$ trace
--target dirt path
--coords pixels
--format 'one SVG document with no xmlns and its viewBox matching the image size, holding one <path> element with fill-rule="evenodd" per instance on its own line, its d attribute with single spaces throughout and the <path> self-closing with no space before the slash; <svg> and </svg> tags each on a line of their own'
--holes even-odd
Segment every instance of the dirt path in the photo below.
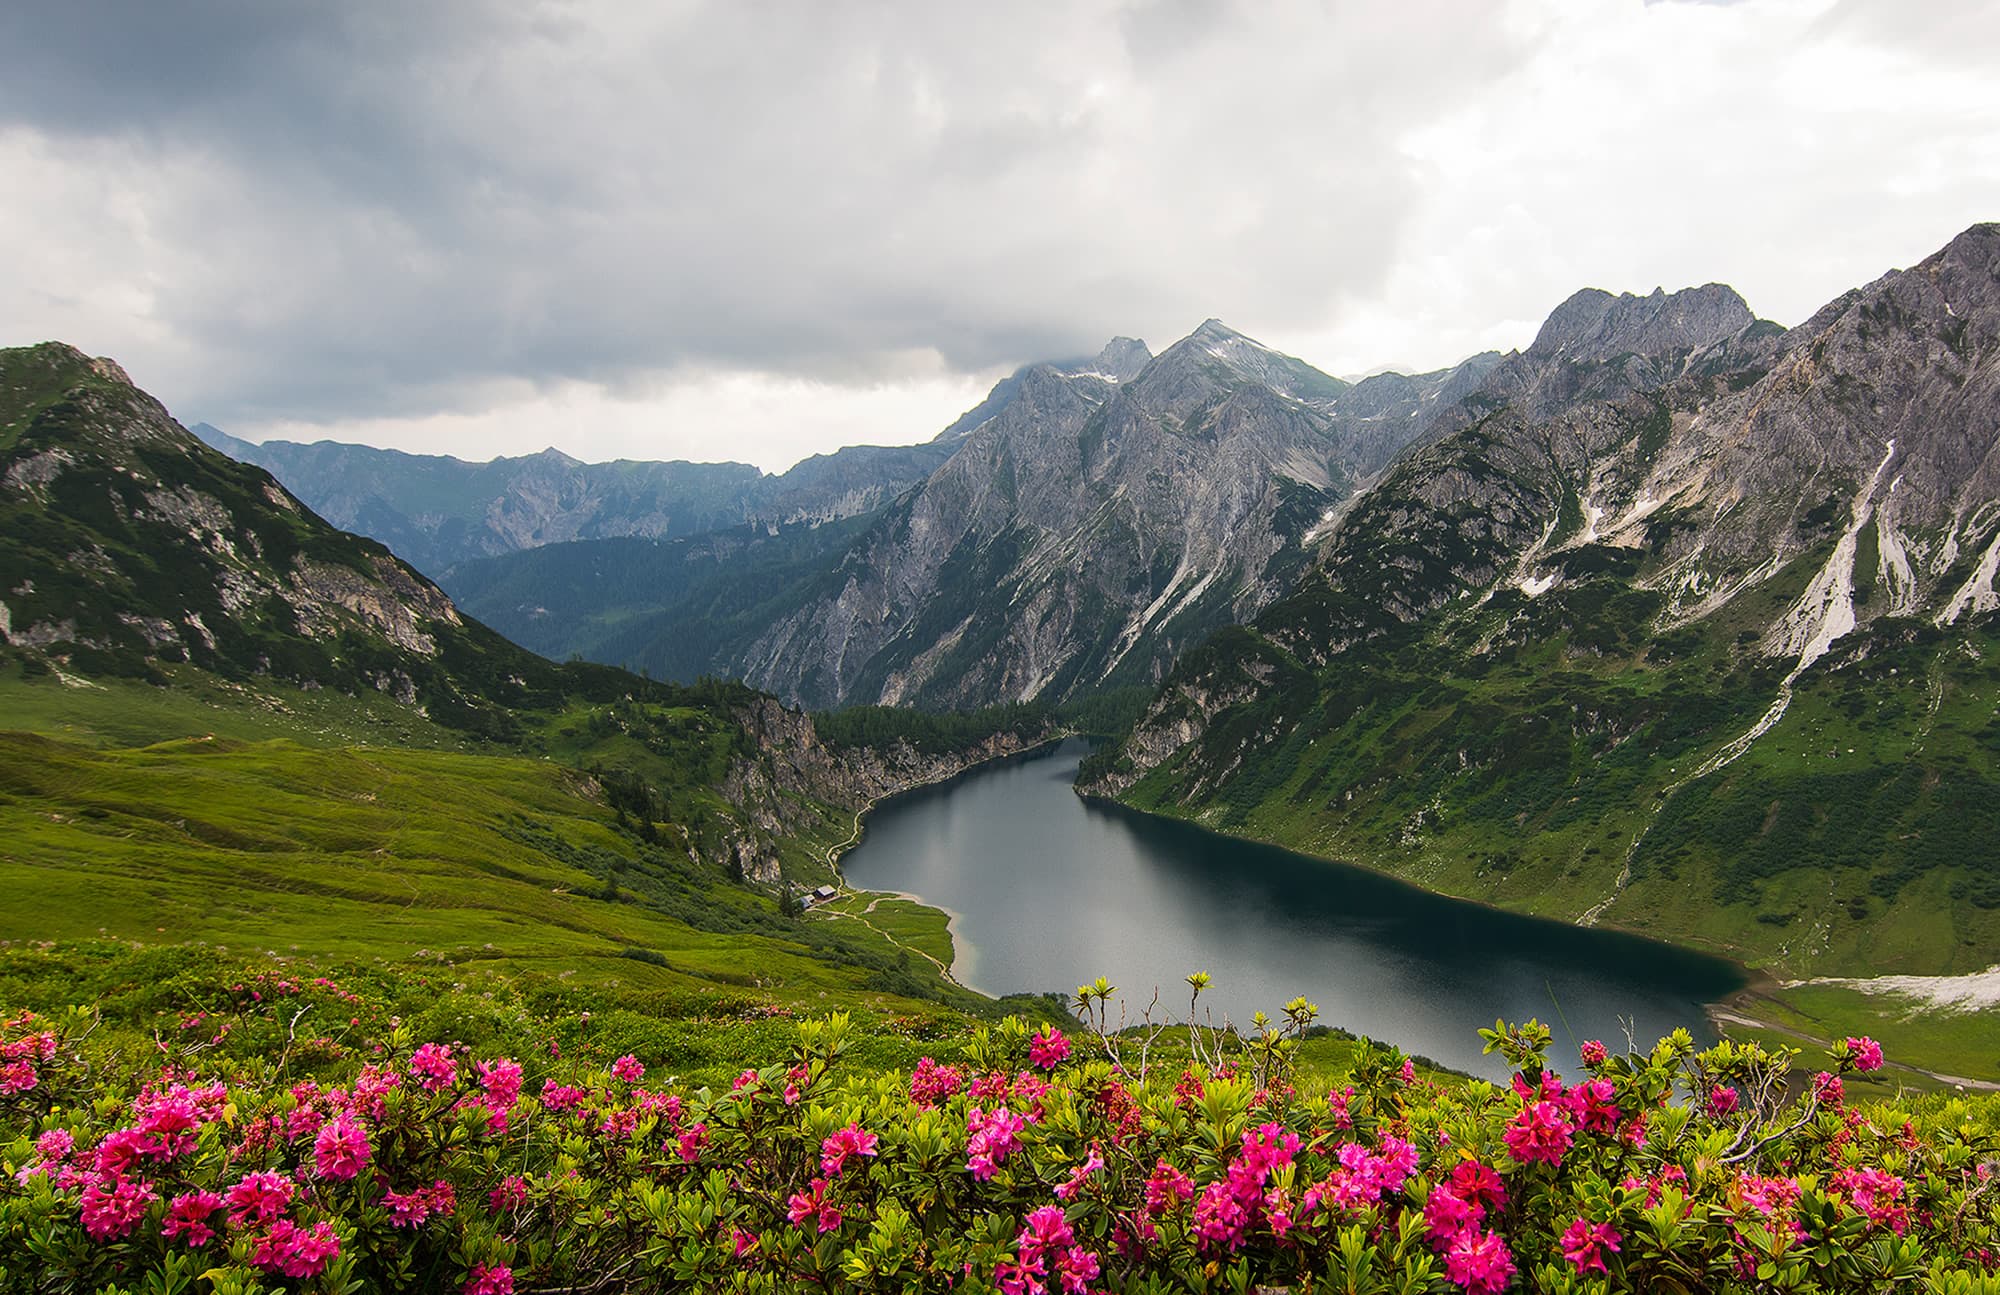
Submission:
<svg viewBox="0 0 2000 1295">
<path fill-rule="evenodd" d="M 1833 1043 L 1785 1025 L 1721 1006 L 1710 1006 L 1706 1012 L 1721 1033 L 1724 1024 L 1768 1031 L 1821 1048 L 1830 1048 Z M 1970 1090 L 2000 1091 L 2000 1083 L 1947 1074 L 1891 1061 L 1884 1068 L 1915 1074 L 1943 1084 Z"/>
<path fill-rule="evenodd" d="M 923 959 L 935 967 L 943 979 L 954 986 L 964 987 L 952 974 L 950 966 L 924 950 L 905 943 L 867 919 L 866 915 L 874 912 L 877 906 L 885 898 L 901 898 L 897 896 L 875 895 L 861 914 L 821 908 L 817 910 L 830 919 L 845 919 L 855 921 L 867 927 L 892 946 Z M 858 892 L 847 891 L 846 895 L 853 895 Z"/>
</svg>

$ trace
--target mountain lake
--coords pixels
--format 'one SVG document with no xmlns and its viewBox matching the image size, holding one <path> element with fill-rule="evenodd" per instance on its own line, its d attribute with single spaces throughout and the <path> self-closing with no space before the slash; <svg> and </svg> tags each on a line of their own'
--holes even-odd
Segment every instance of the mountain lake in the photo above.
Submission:
<svg viewBox="0 0 2000 1295">
<path fill-rule="evenodd" d="M 1703 1007 L 1743 986 L 1744 974 L 1727 961 L 1639 937 L 1522 916 L 1433 894 L 1358 867 L 1324 861 L 1078 797 L 1071 788 L 1087 743 L 1072 739 L 1040 752 L 982 766 L 953 781 L 891 799 L 869 814 L 863 840 L 841 860 L 846 881 L 863 890 L 904 892 L 952 914 L 956 979 L 985 994 L 1063 992 L 1102 976 L 1113 983 L 1133 1024 L 1158 990 L 1158 1016 L 1187 1017 L 1189 972 L 1207 970 L 1214 982 L 1201 1001 L 1203 1016 L 1245 1027 L 1256 1009 L 1276 1018 L 1296 994 L 1319 1005 L 1319 1020 L 1484 1077 L 1505 1078 L 1505 1063 L 1481 1053 L 1480 1026 L 1539 1017 L 1555 1034 L 1550 1061 L 1575 1074 L 1578 1042 L 1597 1037 L 1618 1050 L 1629 1034 L 1644 1048 L 1678 1026 L 1712 1042 Z"/>
</svg>

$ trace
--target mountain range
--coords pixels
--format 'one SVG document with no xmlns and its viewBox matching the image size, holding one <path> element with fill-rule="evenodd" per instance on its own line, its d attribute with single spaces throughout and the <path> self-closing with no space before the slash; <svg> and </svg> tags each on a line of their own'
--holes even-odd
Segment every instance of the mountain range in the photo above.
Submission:
<svg viewBox="0 0 2000 1295">
<path fill-rule="evenodd" d="M 376 547 L 329 532 L 265 476 L 172 446 L 196 477 L 170 475 L 147 438 L 118 432 L 87 465 L 60 429 L 117 414 L 124 387 L 73 351 L 57 356 L 75 390 L 34 413 L 36 436 L 9 442 L 8 489 L 41 507 L 7 517 L 10 570 L 41 564 L 5 597 L 11 643 L 79 668 L 142 673 L 189 661 L 404 696 L 468 725 L 500 724 L 551 669 L 482 628 L 477 616 L 551 657 L 584 652 L 681 678 L 730 674 L 795 703 L 891 702 L 939 707 L 1098 695 L 1129 686 L 1144 714 L 1085 766 L 1083 792 L 1377 868 L 1434 889 L 1557 917 L 1648 931 L 1794 974 L 1978 971 L 2000 950 L 2000 440 L 2000 226 L 1978 225 L 1920 264 L 1843 294 L 1796 328 L 1763 321 L 1721 284 L 1639 296 L 1584 290 L 1558 306 L 1528 348 L 1423 376 L 1344 383 L 1211 321 L 1157 355 L 1125 338 L 1088 360 L 1025 366 L 931 444 L 940 461 L 868 511 L 758 518 L 693 535 L 569 541 L 457 564 L 443 575 L 458 604 Z M 772 840 L 788 797 L 810 796 L 791 758 L 729 784 L 758 790 Z M 802 717 L 762 700 L 731 712 L 792 735 Z M 179 536 L 171 562 L 129 528 L 142 518 Z"/>
<path fill-rule="evenodd" d="M 952 709 L 1003 700 L 1057 700 L 1122 685 L 1153 686 L 1178 650 L 1256 611 L 1286 588 L 1305 557 L 1304 539 L 1423 428 L 1434 411 L 1454 405 L 1502 357 L 1487 354 L 1431 375 L 1384 374 L 1350 385 L 1210 320 L 1157 357 L 1135 339 L 1116 338 L 1091 360 L 1025 365 L 930 444 L 952 446 L 950 456 L 878 511 L 826 526 L 751 525 L 668 542 L 614 541 L 553 545 L 453 567 L 441 577 L 456 597 L 514 638 L 549 655 L 615 661 L 671 678 L 738 676 L 789 700 L 820 706 L 878 702 Z"/>
<path fill-rule="evenodd" d="M 245 441 L 203 422 L 189 429 L 231 457 L 266 469 L 335 526 L 379 540 L 426 574 L 437 576 L 456 563 L 571 540 L 617 537 L 674 538 L 750 523 L 810 525 L 872 511 L 934 470 L 954 449 L 951 431 L 929 443 L 911 446 L 855 446 L 809 457 L 782 474 L 766 474 L 747 464 L 670 461 L 581 462 L 553 448 L 531 455 L 474 462 L 338 442 Z"/>
<path fill-rule="evenodd" d="M 2000 949 L 2000 620 L 2000 225 L 1978 225 L 1923 262 L 1841 296 L 1791 330 L 1756 322 L 1726 288 L 1642 299 L 1580 294 L 1343 514 L 1290 594 L 1182 658 L 1130 737 L 1086 771 L 1088 792 L 1385 869 L 1434 888 L 1564 918 L 1610 922 L 1735 952 L 1799 974 L 1843 966 L 1939 974 L 1983 969 Z"/>
</svg>

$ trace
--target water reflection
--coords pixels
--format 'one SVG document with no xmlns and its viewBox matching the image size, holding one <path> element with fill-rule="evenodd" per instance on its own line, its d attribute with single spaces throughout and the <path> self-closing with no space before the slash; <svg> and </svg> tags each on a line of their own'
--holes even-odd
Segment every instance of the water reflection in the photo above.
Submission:
<svg viewBox="0 0 2000 1295">
<path fill-rule="evenodd" d="M 1158 987 L 1163 1004 L 1179 1015 L 1186 1009 L 1185 974 L 1208 969 L 1216 982 L 1203 1004 L 1238 1022 L 1302 993 L 1320 1005 L 1323 1021 L 1374 1036 L 1457 1067 L 1497 1077 L 1503 1069 L 1479 1054 L 1477 1027 L 1537 1015 L 1556 1031 L 1558 1060 L 1573 1060 L 1575 1042 L 1588 1038 L 1622 1039 L 1626 1021 L 1644 1043 L 1679 1025 L 1706 1036 L 1700 1005 L 1741 987 L 1741 976 L 1728 963 L 1641 939 L 1513 915 L 1432 895 L 1369 872 L 1211 834 L 1188 825 L 1080 800 L 1070 788 L 1086 745 L 1072 741 L 1047 754 L 997 765 L 882 807 L 842 869 L 857 887 L 911 892 L 958 913 L 957 977 L 986 993 L 1065 991 L 1101 975 L 1120 985 L 1135 1014 Z"/>
</svg>

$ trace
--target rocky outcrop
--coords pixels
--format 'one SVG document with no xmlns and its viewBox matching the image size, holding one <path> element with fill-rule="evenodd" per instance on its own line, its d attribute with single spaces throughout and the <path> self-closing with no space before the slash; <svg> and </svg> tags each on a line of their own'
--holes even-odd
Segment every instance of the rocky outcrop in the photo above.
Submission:
<svg viewBox="0 0 2000 1295">
<path fill-rule="evenodd" d="M 1754 320 L 1735 293 L 1718 285 L 1646 297 L 1581 292 L 1556 309 L 1531 348 L 1502 362 L 1328 529 L 1300 586 L 1257 618 L 1254 650 L 1322 670 L 1360 644 L 1472 622 L 1490 606 L 1518 607 L 1614 576 L 1657 608 L 1644 632 L 1661 636 L 1727 614 L 1739 648 L 1802 671 L 1881 618 L 1923 619 L 1942 626 L 2000 607 L 2000 225 L 1976 225 L 1930 259 L 1842 296 L 1790 331 Z M 1099 790 L 1119 794 L 1152 770 L 1199 746 L 1222 711 L 1265 703 L 1274 689 L 1246 679 L 1226 652 L 1201 670 L 1178 670 L 1116 760 L 1097 762 Z M 1511 641 L 1504 628 L 1470 633 L 1464 652 Z M 1758 592 L 1779 579 L 1796 592 L 1775 600 Z M 1219 709 L 1190 698 L 1225 698 Z"/>
<path fill-rule="evenodd" d="M 1026 751 L 1047 740 L 1048 735 L 1029 737 L 1003 732 L 955 752 L 926 752 L 903 740 L 880 747 L 835 747 L 821 740 L 809 715 L 764 697 L 733 712 L 751 740 L 752 752 L 733 761 L 718 791 L 744 814 L 741 828 L 729 838 L 726 848 L 744 877 L 763 884 L 775 884 L 781 877 L 776 840 L 806 832 L 821 824 L 821 805 L 839 807 L 858 816 L 886 797 L 948 780 L 980 764 Z"/>
<path fill-rule="evenodd" d="M 1441 399 L 1485 374 L 1498 357 L 1478 357 L 1453 370 L 1412 378 L 1394 375 L 1352 387 L 1211 320 L 1155 358 L 1130 339 L 1118 339 L 1090 361 L 1028 366 L 995 388 L 993 396 L 946 431 L 959 442 L 954 455 L 830 564 L 821 595 L 784 613 L 719 666 L 779 695 L 815 705 L 875 702 L 961 707 L 1159 680 L 1178 653 L 1223 625 L 1252 616 L 1290 584 L 1309 535 L 1342 506 L 1356 486 L 1414 436 Z"/>
</svg>

